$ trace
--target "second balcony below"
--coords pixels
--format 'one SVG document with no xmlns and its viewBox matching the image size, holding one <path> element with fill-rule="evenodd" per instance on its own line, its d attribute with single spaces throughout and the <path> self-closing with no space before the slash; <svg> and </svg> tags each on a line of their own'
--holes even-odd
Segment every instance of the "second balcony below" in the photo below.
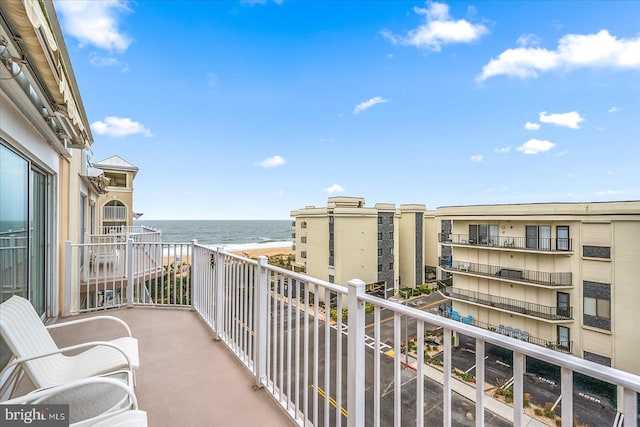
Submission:
<svg viewBox="0 0 640 427">
<path fill-rule="evenodd" d="M 494 309 L 550 321 L 568 321 L 572 320 L 572 307 L 568 306 L 549 306 L 488 294 L 481 293 L 464 289 L 460 289 L 455 287 L 446 287 L 441 291 L 445 296 L 451 299 L 471 303 L 475 305 L 490 307 Z"/>
<path fill-rule="evenodd" d="M 520 283 L 537 286 L 558 288 L 559 287 L 572 287 L 572 272 L 548 272 L 522 269 L 511 267 L 500 266 L 474 263 L 465 261 L 456 261 L 449 257 L 440 257 L 440 267 L 448 271 L 452 271 L 470 275 L 490 277 L 497 280 Z"/>
</svg>

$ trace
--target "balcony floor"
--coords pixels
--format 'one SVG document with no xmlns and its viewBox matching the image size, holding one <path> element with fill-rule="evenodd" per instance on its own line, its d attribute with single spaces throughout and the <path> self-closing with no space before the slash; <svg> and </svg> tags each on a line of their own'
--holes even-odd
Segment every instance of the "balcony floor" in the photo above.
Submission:
<svg viewBox="0 0 640 427">
<path fill-rule="evenodd" d="M 118 317 L 128 323 L 134 336 L 139 339 L 140 367 L 137 371 L 137 385 L 135 389 L 140 409 L 147 411 L 149 426 L 202 426 L 206 425 L 243 426 L 280 426 L 295 425 L 278 403 L 265 390 L 253 390 L 254 381 L 248 370 L 235 357 L 222 342 L 213 341 L 211 332 L 194 311 L 183 309 L 137 308 L 110 310 L 97 313 Z M 104 322 L 91 322 L 66 328 L 54 329 L 52 334 L 58 345 L 63 346 L 85 341 L 114 338 L 122 329 Z M 60 320 L 72 320 L 93 315 L 83 315 Z"/>
</svg>

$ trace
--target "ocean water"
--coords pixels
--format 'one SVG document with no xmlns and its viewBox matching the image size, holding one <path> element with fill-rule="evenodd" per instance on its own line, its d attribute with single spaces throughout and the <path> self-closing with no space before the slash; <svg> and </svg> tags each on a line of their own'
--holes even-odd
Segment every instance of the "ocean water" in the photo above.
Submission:
<svg viewBox="0 0 640 427">
<path fill-rule="evenodd" d="M 195 239 L 200 244 L 210 246 L 224 246 L 229 249 L 246 249 L 264 247 L 286 247 L 292 244 L 291 234 L 292 228 L 290 220 L 136 220 L 133 225 L 144 225 L 162 231 L 162 240 L 166 242 L 190 242 Z"/>
</svg>

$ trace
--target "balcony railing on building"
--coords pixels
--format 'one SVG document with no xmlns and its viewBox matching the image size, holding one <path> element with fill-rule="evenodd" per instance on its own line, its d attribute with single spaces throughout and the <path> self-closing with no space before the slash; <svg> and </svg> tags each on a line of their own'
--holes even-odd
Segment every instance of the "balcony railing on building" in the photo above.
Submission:
<svg viewBox="0 0 640 427">
<path fill-rule="evenodd" d="M 572 306 L 563 307 L 549 306 L 508 298 L 452 287 L 446 287 L 442 291 L 445 296 L 455 299 L 472 303 L 478 305 L 489 306 L 493 308 L 552 321 L 565 321 L 572 320 Z"/>
<path fill-rule="evenodd" d="M 124 206 L 104 206 L 102 210 L 102 217 L 103 221 L 125 221 L 128 219 L 127 214 L 127 208 Z"/>
<path fill-rule="evenodd" d="M 0 287 L 2 302 L 14 295 L 24 295 L 26 291 L 28 269 L 29 250 L 29 238 L 27 230 L 14 230 L 0 233 Z"/>
<path fill-rule="evenodd" d="M 452 376 L 452 333 L 462 334 L 475 340 L 475 380 L 470 397 L 475 403 L 475 425 L 485 425 L 485 410 L 493 398 L 485 394 L 485 345 L 492 344 L 512 351 L 513 402 L 510 420 L 515 426 L 523 426 L 527 419 L 523 411 L 525 359 L 530 357 L 561 367 L 561 416 L 563 425 L 572 425 L 574 419 L 573 404 L 573 372 L 580 373 L 619 386 L 622 398 L 625 425 L 635 426 L 637 418 L 637 394 L 640 390 L 640 376 L 603 366 L 518 339 L 406 306 L 367 294 L 364 281 L 353 280 L 345 287 L 269 265 L 264 256 L 255 261 L 193 243 L 187 244 L 143 243 L 130 239 L 123 245 L 127 280 L 119 290 L 122 304 L 192 307 L 216 335 L 254 375 L 256 386 L 265 388 L 298 425 L 382 425 L 425 424 L 426 410 L 425 377 L 433 372 L 424 356 L 425 342 L 417 339 L 417 355 L 402 361 L 401 325 L 404 318 L 415 322 L 416 336 L 424 336 L 426 325 L 443 329 L 443 347 L 440 378 L 442 393 L 438 400 L 442 410 L 442 425 L 451 426 L 453 393 L 459 381 Z M 68 313 L 82 311 L 80 282 L 67 280 L 65 295 L 73 296 L 65 304 Z M 67 244 L 67 274 L 79 280 L 78 255 L 86 246 Z M 393 344 L 388 345 L 381 340 L 381 313 L 393 314 Z M 324 310 L 322 301 L 335 301 L 335 311 L 346 315 L 337 315 L 334 322 L 330 322 L 328 309 Z M 415 368 L 415 375 L 407 378 L 401 369 L 404 362 Z M 373 316 L 372 336 L 365 336 L 366 326 Z M 147 253 L 155 254 L 155 264 Z M 105 305 L 84 310 L 103 309 Z"/>
<path fill-rule="evenodd" d="M 439 242 L 445 244 L 475 246 L 494 248 L 511 249 L 515 249 L 531 251 L 552 252 L 558 252 L 563 253 L 572 252 L 572 239 L 568 238 L 533 238 L 509 236 L 488 236 L 484 238 L 470 238 L 468 234 L 461 234 L 439 233 Z"/>
<path fill-rule="evenodd" d="M 530 334 L 528 331 L 503 325 L 496 325 L 478 320 L 471 315 L 461 315 L 457 310 L 453 310 L 450 306 L 446 308 L 448 309 L 441 314 L 446 317 L 463 323 L 481 328 L 517 339 L 562 352 L 571 354 L 573 347 L 573 341 L 553 340 L 544 339 Z"/>
<path fill-rule="evenodd" d="M 440 257 L 440 267 L 446 270 L 476 275 L 491 277 L 495 279 L 530 284 L 554 287 L 568 287 L 572 286 L 572 272 L 548 272 L 520 269 L 513 267 L 509 267 L 481 264 L 464 261 L 456 261 L 449 257 Z"/>
</svg>

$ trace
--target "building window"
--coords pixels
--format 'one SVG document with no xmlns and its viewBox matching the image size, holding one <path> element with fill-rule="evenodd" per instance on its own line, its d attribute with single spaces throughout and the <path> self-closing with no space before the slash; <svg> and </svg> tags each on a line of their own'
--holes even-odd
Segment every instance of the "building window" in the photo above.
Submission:
<svg viewBox="0 0 640 427">
<path fill-rule="evenodd" d="M 389 216 L 389 223 L 392 224 L 394 223 L 394 219 L 393 216 Z"/>
<path fill-rule="evenodd" d="M 468 243 L 471 244 L 486 245 L 497 246 L 499 237 L 499 228 L 497 224 L 469 224 L 469 234 Z"/>
<path fill-rule="evenodd" d="M 392 231 L 390 232 L 389 233 L 389 239 L 393 240 L 394 236 L 394 232 Z"/>
<path fill-rule="evenodd" d="M 329 240 L 332 241 L 334 240 L 334 233 L 330 233 L 329 236 Z"/>
<path fill-rule="evenodd" d="M 303 221 L 301 224 L 301 228 L 307 228 L 307 224 L 306 221 Z"/>
<path fill-rule="evenodd" d="M 382 239 L 382 234 L 380 231 L 378 234 L 378 240 L 381 241 Z"/>
<path fill-rule="evenodd" d="M 383 251 L 382 248 L 378 248 L 378 256 L 382 256 L 383 255 Z"/>
<path fill-rule="evenodd" d="M 526 225 L 526 249 L 550 250 L 551 236 L 551 226 L 536 226 Z"/>
<path fill-rule="evenodd" d="M 570 294 L 563 292 L 557 292 L 557 314 L 564 317 L 571 318 L 570 307 Z"/>
<path fill-rule="evenodd" d="M 300 256 L 301 254 L 301 258 L 306 259 L 307 257 L 307 252 L 305 251 L 301 251 Z"/>
<path fill-rule="evenodd" d="M 394 266 L 394 264 L 395 263 L 391 262 L 389 264 L 389 270 L 393 270 Z"/>
<path fill-rule="evenodd" d="M 303 243 L 307 243 L 307 237 L 305 236 L 301 236 L 300 240 L 302 244 Z"/>
<path fill-rule="evenodd" d="M 558 326 L 557 331 L 558 343 L 557 341 L 558 346 L 564 349 L 570 349 L 570 330 L 568 327 L 562 326 Z"/>
<path fill-rule="evenodd" d="M 611 358 L 610 358 L 593 353 L 587 351 L 583 351 L 583 358 L 586 360 L 601 364 L 602 365 L 606 366 L 611 367 Z"/>
<path fill-rule="evenodd" d="M 597 282 L 583 281 L 583 324 L 605 330 L 611 330 L 611 322 L 610 291 L 611 285 Z"/>
<path fill-rule="evenodd" d="M 609 259 L 611 258 L 611 248 L 607 246 L 583 246 L 583 256 L 586 257 L 596 258 Z"/>
<path fill-rule="evenodd" d="M 590 297 L 584 297 L 584 314 L 586 315 L 593 316 L 605 319 L 610 319 L 610 300 L 601 299 Z"/>
<path fill-rule="evenodd" d="M 566 251 L 570 250 L 569 231 L 569 226 L 556 226 L 556 249 L 559 250 Z"/>
<path fill-rule="evenodd" d="M 394 255 L 394 250 L 392 246 L 390 249 L 389 247 L 389 253 L 390 255 Z"/>
<path fill-rule="evenodd" d="M 380 216 L 378 216 L 378 224 L 382 224 L 382 217 Z"/>
<path fill-rule="evenodd" d="M 382 272 L 382 264 L 378 264 L 378 272 Z"/>
<path fill-rule="evenodd" d="M 329 253 L 330 251 L 330 256 L 333 257 L 334 255 L 334 250 L 330 250 Z"/>
</svg>

